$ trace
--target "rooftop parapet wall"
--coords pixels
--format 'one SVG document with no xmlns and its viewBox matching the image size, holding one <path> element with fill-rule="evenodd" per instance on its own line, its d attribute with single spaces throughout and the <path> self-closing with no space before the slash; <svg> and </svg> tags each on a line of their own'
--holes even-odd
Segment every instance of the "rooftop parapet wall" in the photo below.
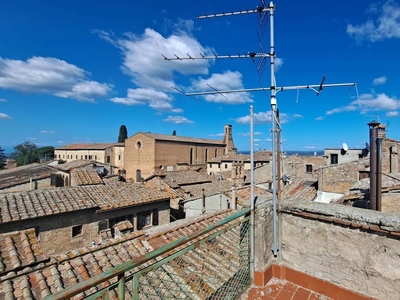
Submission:
<svg viewBox="0 0 400 300">
<path fill-rule="evenodd" d="M 350 290 L 379 299 L 400 299 L 400 217 L 396 215 L 339 205 L 310 202 L 283 202 L 280 206 L 280 217 L 282 224 L 282 264 L 299 271 L 341 286 Z"/>
</svg>

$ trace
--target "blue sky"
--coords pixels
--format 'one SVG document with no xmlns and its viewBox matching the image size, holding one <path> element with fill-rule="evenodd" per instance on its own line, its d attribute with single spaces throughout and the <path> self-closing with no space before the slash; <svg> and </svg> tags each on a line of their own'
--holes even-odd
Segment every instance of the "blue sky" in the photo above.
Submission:
<svg viewBox="0 0 400 300">
<path fill-rule="evenodd" d="M 139 131 L 170 134 L 176 129 L 177 135 L 216 139 L 221 139 L 224 124 L 232 124 L 235 146 L 240 150 L 250 150 L 249 108 L 253 104 L 255 115 L 255 149 L 271 149 L 271 132 L 269 92 L 241 93 L 192 98 L 184 96 L 171 87 L 185 92 L 210 90 L 210 86 L 218 90 L 266 87 L 270 85 L 269 63 L 262 74 L 258 74 L 253 61 L 245 59 L 178 61 L 165 61 L 161 55 L 168 57 L 216 53 L 221 55 L 261 51 L 257 35 L 258 19 L 256 14 L 200 20 L 195 15 L 252 9 L 259 5 L 259 1 L 150 1 L 74 1 L 26 1 L 16 0 L 3 2 L 0 16 L 0 147 L 11 153 L 15 144 L 30 141 L 40 146 L 51 145 L 56 147 L 71 143 L 113 142 L 117 140 L 120 125 L 126 125 L 129 137 Z M 326 1 L 311 1 L 277 0 L 275 14 L 275 47 L 278 59 L 276 76 L 277 86 L 319 84 L 325 74 L 327 83 L 357 82 L 359 96 L 358 100 L 354 88 L 346 94 L 348 87 L 324 89 L 319 96 L 309 90 L 280 92 L 277 96 L 282 125 L 282 150 L 321 150 L 325 148 L 340 148 L 344 141 L 351 148 L 362 148 L 368 140 L 368 122 L 374 119 L 388 125 L 388 137 L 400 140 L 400 99 L 400 2 L 392 0 L 380 2 L 348 0 Z M 269 52 L 269 23 L 264 34 L 260 34 L 264 51 Z"/>
</svg>

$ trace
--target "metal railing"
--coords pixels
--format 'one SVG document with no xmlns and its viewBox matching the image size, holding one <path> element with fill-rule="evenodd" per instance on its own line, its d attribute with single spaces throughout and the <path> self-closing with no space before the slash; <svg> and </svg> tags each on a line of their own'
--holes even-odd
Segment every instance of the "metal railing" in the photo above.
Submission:
<svg viewBox="0 0 400 300">
<path fill-rule="evenodd" d="M 55 294 L 48 296 L 44 299 L 66 299 L 74 297 L 81 299 L 195 299 L 233 299 L 244 292 L 251 285 L 250 266 L 250 228 L 249 224 L 250 214 L 249 207 L 190 235 L 178 239 L 143 256 L 124 263 Z"/>
</svg>

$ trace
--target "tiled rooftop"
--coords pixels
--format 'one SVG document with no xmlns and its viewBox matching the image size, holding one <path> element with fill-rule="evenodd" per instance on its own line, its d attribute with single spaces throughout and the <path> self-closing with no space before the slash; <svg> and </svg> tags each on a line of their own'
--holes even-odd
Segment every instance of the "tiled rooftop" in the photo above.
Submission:
<svg viewBox="0 0 400 300">
<path fill-rule="evenodd" d="M 58 172 L 55 168 L 42 164 L 34 163 L 27 165 L 18 167 L 13 169 L 5 170 L 0 170 L 0 189 L 11 187 L 17 185 L 30 182 L 30 179 L 36 180 L 40 179 L 49 178 L 52 174 Z"/>
<path fill-rule="evenodd" d="M 69 187 L 65 188 L 59 188 L 16 193 L 8 193 L 0 194 L 0 223 L 3 223 L 55 214 L 90 208 L 94 208 L 98 206 L 94 200 L 84 191 L 82 187 Z"/>
<path fill-rule="evenodd" d="M 169 194 L 165 192 L 154 189 L 147 188 L 133 183 L 124 183 L 110 180 L 104 185 L 99 185 L 76 187 L 70 187 L 58 188 L 17 193 L 8 193 L 0 194 L 0 223 L 2 223 L 38 217 L 92 208 L 100 208 L 100 210 L 105 210 L 119 208 L 157 201 L 169 199 Z"/>
<path fill-rule="evenodd" d="M 74 181 L 76 186 L 92 185 L 103 184 L 102 180 L 96 171 L 93 167 L 88 167 L 84 168 L 77 168 L 72 170 L 71 173 L 72 180 Z"/>
<path fill-rule="evenodd" d="M 70 144 L 56 148 L 54 149 L 57 150 L 103 150 L 110 147 L 115 146 L 124 146 L 124 143 L 89 143 L 85 144 Z"/>
<path fill-rule="evenodd" d="M 0 234 L 0 276 L 4 273 L 14 270 L 24 268 L 28 266 L 36 265 L 47 260 L 47 258 L 41 250 L 36 237 L 34 228 L 22 231 L 4 234 Z"/>
<path fill-rule="evenodd" d="M 312 201 L 317 195 L 317 188 L 315 187 L 316 181 L 298 180 L 294 180 L 291 184 L 283 185 L 281 185 L 282 191 L 281 195 L 281 199 L 284 199 L 289 198 L 293 200 L 297 200 L 295 199 L 306 201 Z"/>
<path fill-rule="evenodd" d="M 6 275 L 0 278 L 3 282 L 0 288 L 0 293 L 7 299 L 41 299 L 48 295 L 67 288 L 77 283 L 104 272 L 115 266 L 141 256 L 151 251 L 178 239 L 198 231 L 230 215 L 232 211 L 224 211 L 216 214 L 207 215 L 193 221 L 187 220 L 174 224 L 170 224 L 168 229 L 155 228 L 146 235 L 141 232 L 135 232 L 119 239 L 111 239 L 104 244 L 87 247 L 67 252 L 46 263 L 39 268 L 32 267 L 19 270 L 14 274 Z M 231 266 L 237 263 L 234 257 L 227 255 L 230 251 L 237 251 L 231 240 L 239 238 L 239 231 L 226 236 L 222 236 L 212 243 L 207 244 L 207 247 L 194 250 L 188 253 L 188 255 L 182 258 L 182 264 L 192 266 L 188 269 L 173 263 L 168 266 L 172 269 L 159 270 L 150 274 L 158 279 L 171 276 L 169 271 L 174 271 L 176 277 L 181 276 L 180 281 L 190 285 L 197 286 L 206 284 L 206 279 L 198 276 L 213 276 L 214 282 L 221 281 L 217 284 L 223 284 L 227 277 L 233 276 Z M 162 285 L 158 284 L 159 280 L 153 280 L 154 288 L 163 293 L 168 293 L 169 289 Z M 200 256 L 206 262 L 201 265 L 194 263 Z M 208 289 L 215 290 L 219 286 L 208 285 Z M 98 287 L 93 287 L 88 293 L 96 291 Z M 128 285 L 127 294 L 132 290 Z M 217 268 L 219 270 L 218 274 L 214 273 Z M 189 243 L 196 243 L 196 239 Z M 203 268 L 199 271 L 195 268 Z M 189 276 L 192 280 L 186 280 Z M 103 284 L 108 285 L 109 281 Z M 116 294 L 111 294 L 112 298 Z M 222 263 L 225 267 L 221 268 Z M 152 284 L 149 280 L 148 285 Z"/>
<path fill-rule="evenodd" d="M 84 167 L 90 165 L 94 165 L 92 164 L 96 162 L 93 160 L 75 160 L 61 164 L 56 165 L 55 168 L 62 171 L 69 171 L 73 169 L 78 168 Z"/>
<path fill-rule="evenodd" d="M 222 141 L 218 140 L 207 139 L 179 136 L 170 135 L 162 134 L 156 134 L 148 132 L 140 132 L 133 136 L 135 136 L 138 134 L 142 134 L 148 137 L 152 138 L 156 140 L 172 141 L 183 142 L 196 143 L 209 144 L 213 144 L 224 145 Z"/>
<path fill-rule="evenodd" d="M 163 173 L 162 175 L 165 176 L 165 181 L 170 187 L 174 188 L 185 185 L 189 185 L 201 183 L 211 182 L 213 180 L 210 176 L 203 172 L 199 172 L 191 170 L 184 170 L 182 171 L 171 171 Z"/>
</svg>

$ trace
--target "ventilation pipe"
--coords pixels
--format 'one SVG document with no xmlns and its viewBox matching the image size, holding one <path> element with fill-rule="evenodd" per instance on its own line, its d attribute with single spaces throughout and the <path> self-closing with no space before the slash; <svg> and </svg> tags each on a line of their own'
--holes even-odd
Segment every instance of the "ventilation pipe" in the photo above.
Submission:
<svg viewBox="0 0 400 300">
<path fill-rule="evenodd" d="M 376 139 L 377 151 L 377 163 L 376 190 L 376 210 L 381 211 L 381 202 L 382 194 L 381 190 L 382 184 L 382 138 L 378 138 Z"/>
<path fill-rule="evenodd" d="M 370 130 L 370 209 L 373 210 L 377 210 L 377 174 L 378 170 L 377 169 L 377 149 L 378 127 L 379 123 L 374 120 L 367 124 L 369 126 Z"/>
</svg>

